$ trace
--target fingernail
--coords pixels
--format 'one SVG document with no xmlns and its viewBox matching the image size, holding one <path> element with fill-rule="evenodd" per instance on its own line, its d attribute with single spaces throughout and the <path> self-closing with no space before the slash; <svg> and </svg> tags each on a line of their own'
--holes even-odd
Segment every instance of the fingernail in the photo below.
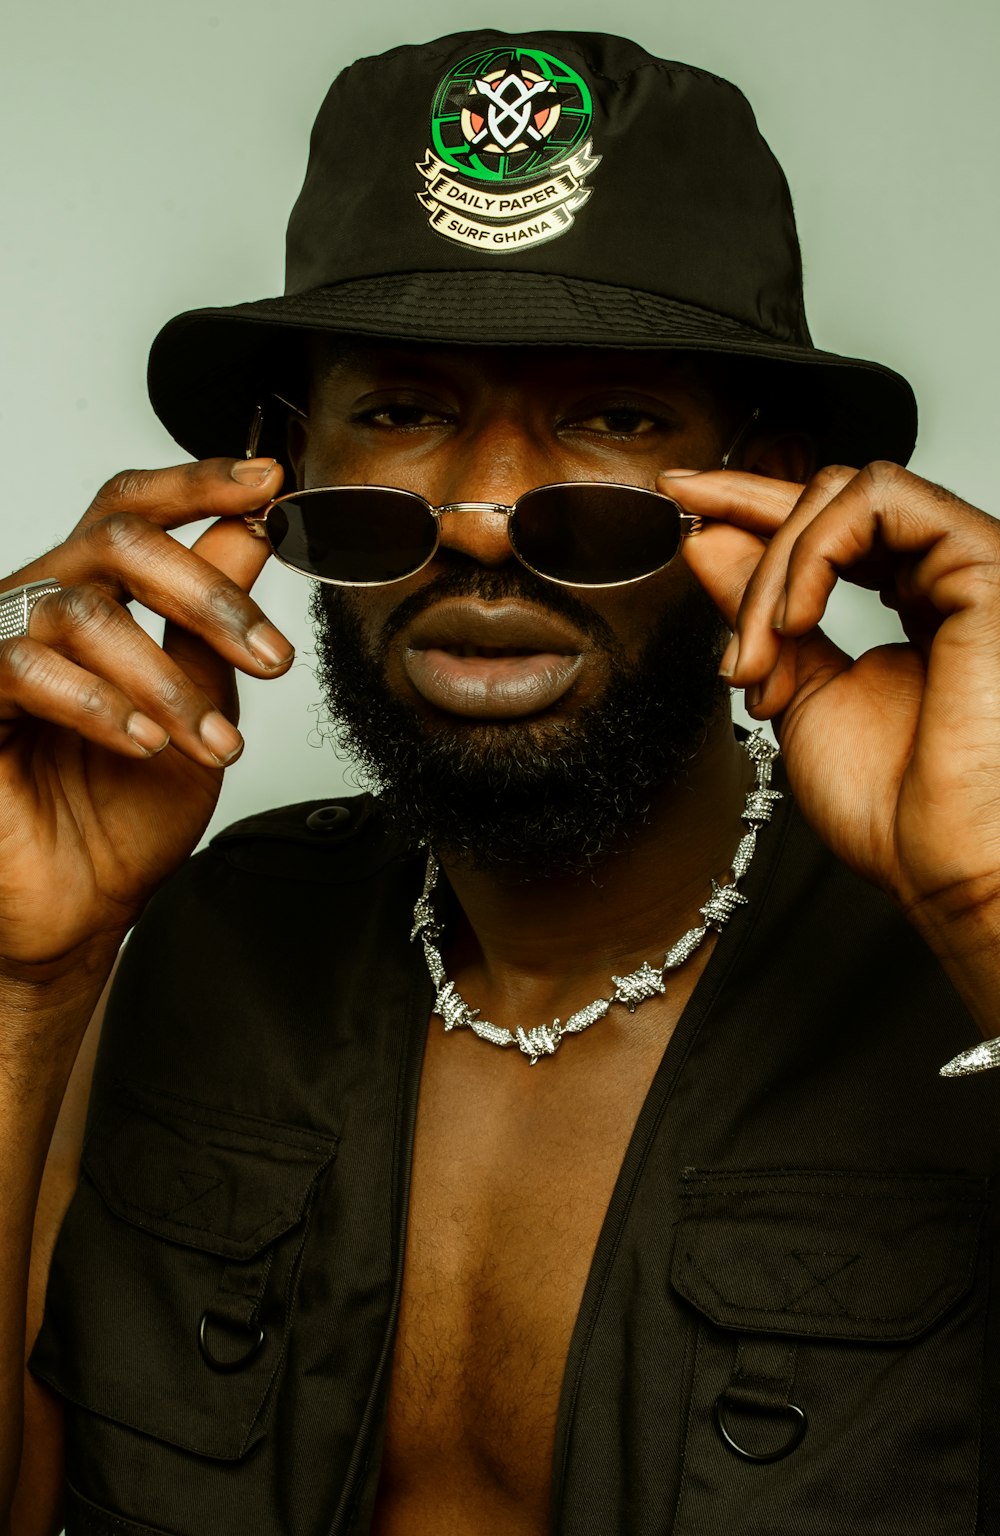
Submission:
<svg viewBox="0 0 1000 1536">
<path fill-rule="evenodd" d="M 243 739 L 234 726 L 220 712 L 214 712 L 203 717 L 199 727 L 199 733 L 202 741 L 221 766 L 228 764 L 238 756 L 243 746 Z"/>
<path fill-rule="evenodd" d="M 786 606 L 786 594 L 783 588 L 776 602 L 771 622 L 771 627 L 776 631 L 782 631 L 785 616 Z"/>
<path fill-rule="evenodd" d="M 233 480 L 242 485 L 249 486 L 260 485 L 270 474 L 276 465 L 276 459 L 254 459 L 238 461 L 232 466 L 230 473 Z"/>
<path fill-rule="evenodd" d="M 696 475 L 704 472 L 703 471 L 689 468 L 676 468 L 659 471 L 659 476 L 667 478 L 678 478 Z"/>
<path fill-rule="evenodd" d="M 140 712 L 133 712 L 126 723 L 126 730 L 131 739 L 144 751 L 150 755 L 155 755 L 166 747 L 170 740 L 169 735 L 161 726 Z"/>
<path fill-rule="evenodd" d="M 739 638 L 735 633 L 731 638 L 723 653 L 719 667 L 719 677 L 728 678 L 735 672 L 739 656 Z"/>
<path fill-rule="evenodd" d="M 259 662 L 271 669 L 286 665 L 294 657 L 294 649 L 285 637 L 271 625 L 259 624 L 248 632 L 246 644 L 248 648 Z"/>
<path fill-rule="evenodd" d="M 758 709 L 761 703 L 763 695 L 763 689 L 761 685 L 752 685 L 745 690 L 745 705 L 748 712 L 753 712 Z"/>
</svg>

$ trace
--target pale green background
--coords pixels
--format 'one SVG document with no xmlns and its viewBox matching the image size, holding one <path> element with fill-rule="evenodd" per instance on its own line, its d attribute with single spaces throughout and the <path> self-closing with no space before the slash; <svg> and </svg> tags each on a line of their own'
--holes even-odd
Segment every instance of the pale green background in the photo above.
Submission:
<svg viewBox="0 0 1000 1536">
<path fill-rule="evenodd" d="M 179 456 L 144 400 L 145 354 L 153 333 L 176 310 L 280 292 L 284 221 L 302 177 L 311 118 L 334 72 L 357 55 L 473 25 L 612 29 L 630 34 L 653 52 L 694 62 L 732 78 L 746 91 L 793 187 L 805 256 L 808 305 L 814 336 L 825 346 L 886 361 L 911 377 L 922 406 L 923 427 L 915 468 L 993 511 L 998 507 L 998 243 L 997 176 L 1000 136 L 997 78 L 1000 8 L 991 0 L 686 0 L 661 5 L 636 1 L 458 6 L 451 0 L 338 6 L 327 0 L 33 0 L 4 26 L 2 200 L 4 237 L 2 434 L 5 568 L 12 569 L 63 535 L 103 480 L 121 466 L 169 464 Z M 218 818 L 225 821 L 262 805 L 338 790 L 345 772 L 326 747 L 310 746 L 316 699 L 303 620 L 305 582 L 272 569 L 259 586 L 264 603 L 300 645 L 302 661 L 288 680 L 244 687 L 247 752 L 228 777 Z M 868 599 L 840 604 L 836 632 L 856 649 L 874 635 Z"/>
</svg>

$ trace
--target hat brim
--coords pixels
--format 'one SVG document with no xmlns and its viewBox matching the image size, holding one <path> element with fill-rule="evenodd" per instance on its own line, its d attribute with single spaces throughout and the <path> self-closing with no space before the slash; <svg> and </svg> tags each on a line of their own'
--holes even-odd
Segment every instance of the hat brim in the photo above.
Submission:
<svg viewBox="0 0 1000 1536">
<path fill-rule="evenodd" d="M 757 359 L 794 368 L 795 392 L 814 427 L 821 460 L 859 466 L 879 458 L 905 465 L 913 451 L 917 427 L 917 403 L 907 381 L 884 365 L 781 341 L 733 320 L 658 295 L 580 279 L 507 270 L 492 272 L 418 272 L 361 279 L 287 296 L 185 313 L 168 322 L 155 339 L 149 357 L 148 388 L 154 411 L 177 442 L 196 458 L 242 454 L 255 408 L 271 390 L 288 390 L 289 339 L 304 332 L 324 332 L 410 342 L 487 346 L 508 345 L 694 351 Z"/>
</svg>

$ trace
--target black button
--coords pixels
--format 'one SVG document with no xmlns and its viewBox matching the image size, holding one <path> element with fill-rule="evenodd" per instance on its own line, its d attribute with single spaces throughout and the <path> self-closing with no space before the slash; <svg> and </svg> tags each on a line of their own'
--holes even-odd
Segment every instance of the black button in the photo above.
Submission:
<svg viewBox="0 0 1000 1536">
<path fill-rule="evenodd" d="M 332 804 L 314 809 L 306 818 L 306 825 L 310 831 L 326 834 L 345 831 L 351 820 L 351 812 L 347 807 Z"/>
</svg>

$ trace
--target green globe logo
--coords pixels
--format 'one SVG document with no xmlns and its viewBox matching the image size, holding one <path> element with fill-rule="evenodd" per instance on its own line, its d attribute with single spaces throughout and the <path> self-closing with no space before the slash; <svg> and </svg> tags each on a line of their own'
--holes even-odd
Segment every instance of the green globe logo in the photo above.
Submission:
<svg viewBox="0 0 1000 1536">
<path fill-rule="evenodd" d="M 562 61 L 537 49 L 485 49 L 460 61 L 441 81 L 432 103 L 431 134 L 434 151 L 451 169 L 478 182 L 516 184 L 537 179 L 547 168 L 567 158 L 587 137 L 593 114 L 592 94 L 582 77 Z"/>
</svg>

